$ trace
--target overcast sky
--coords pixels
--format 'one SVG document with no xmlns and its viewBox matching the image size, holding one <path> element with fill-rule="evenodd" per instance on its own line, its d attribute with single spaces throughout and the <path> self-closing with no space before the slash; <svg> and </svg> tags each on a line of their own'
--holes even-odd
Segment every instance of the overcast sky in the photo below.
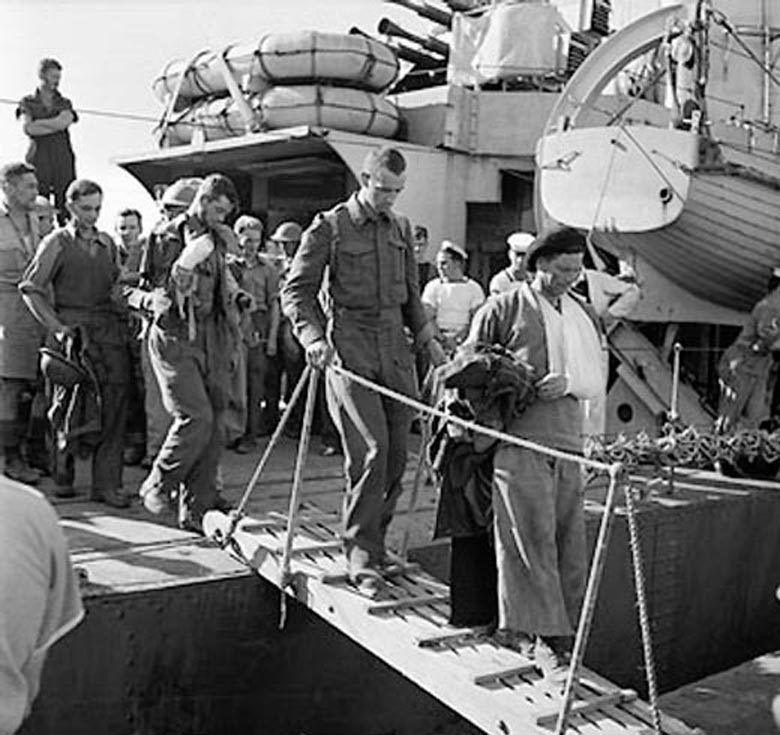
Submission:
<svg viewBox="0 0 780 735">
<path fill-rule="evenodd" d="M 93 0 L 0 0 L 0 101 L 0 156 L 4 162 L 23 157 L 27 141 L 14 117 L 15 101 L 35 89 L 37 61 L 44 56 L 54 56 L 65 66 L 61 90 L 81 112 L 79 123 L 71 127 L 79 176 L 94 178 L 104 186 L 106 197 L 102 227 L 111 228 L 114 213 L 123 206 L 140 207 L 149 220 L 154 217 L 154 206 L 140 185 L 133 178 L 110 163 L 112 157 L 145 152 L 155 147 L 151 133 L 161 109 L 151 92 L 151 82 L 167 62 L 177 57 L 190 57 L 204 48 L 222 48 L 229 43 L 254 41 L 269 32 L 314 29 L 346 32 L 353 24 L 373 33 L 383 14 L 418 32 L 425 28 L 412 13 L 378 0 Z M 659 0 L 616 0 L 617 12 L 623 14 L 658 5 Z M 89 114 L 88 110 L 128 114 L 151 120 L 121 120 Z M 574 19 L 579 0 L 562 0 L 557 4 Z"/>
</svg>

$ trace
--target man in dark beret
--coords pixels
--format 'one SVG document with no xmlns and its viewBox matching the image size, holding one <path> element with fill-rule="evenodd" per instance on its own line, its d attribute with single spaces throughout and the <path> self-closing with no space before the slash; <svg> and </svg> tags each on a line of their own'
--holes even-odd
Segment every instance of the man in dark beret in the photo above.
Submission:
<svg viewBox="0 0 780 735">
<path fill-rule="evenodd" d="M 511 645 L 533 655 L 544 675 L 556 685 L 564 683 L 568 658 L 584 592 L 587 558 L 585 544 L 582 472 L 576 461 L 566 460 L 503 442 L 495 452 L 493 485 L 494 527 L 499 593 L 499 635 Z M 586 244 L 583 235 L 571 228 L 555 228 L 542 232 L 526 253 L 525 264 L 531 280 L 488 300 L 475 315 L 464 349 L 480 344 L 501 345 L 534 369 L 536 399 L 510 423 L 509 433 L 529 441 L 573 454 L 581 454 L 583 446 L 583 421 L 588 399 L 597 398 L 605 388 L 601 331 L 587 305 L 569 291 L 581 275 Z"/>
</svg>

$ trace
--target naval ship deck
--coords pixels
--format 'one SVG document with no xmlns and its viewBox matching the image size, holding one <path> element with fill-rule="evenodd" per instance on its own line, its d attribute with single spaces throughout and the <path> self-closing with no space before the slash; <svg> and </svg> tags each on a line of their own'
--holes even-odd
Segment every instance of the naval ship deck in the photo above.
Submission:
<svg viewBox="0 0 780 735">
<path fill-rule="evenodd" d="M 279 633 L 278 549 L 283 545 L 295 444 L 283 439 L 251 500 L 236 538 L 239 559 L 198 536 L 175 529 L 170 520 L 150 517 L 139 505 L 119 512 L 80 498 L 55 502 L 83 579 L 88 615 L 82 626 L 53 652 L 41 696 L 24 733 L 82 732 L 153 733 L 254 732 L 246 717 L 264 732 L 361 732 L 532 733 L 553 731 L 558 697 L 543 685 L 532 663 L 477 633 L 448 627 L 447 543 L 430 543 L 435 490 L 425 485 L 413 514 L 404 496 L 390 534 L 390 546 L 397 546 L 410 520 L 412 558 L 422 563 L 392 577 L 390 599 L 376 603 L 363 599 L 345 582 L 336 538 L 342 486 L 341 458 L 311 454 L 304 477 L 302 519 L 292 568 L 306 576 L 304 605 L 291 601 L 287 627 Z M 780 515 L 780 498 L 771 487 L 759 488 L 706 476 L 678 477 L 674 491 L 639 504 L 660 689 L 664 691 L 700 677 L 698 665 L 717 672 L 722 657 L 738 655 L 718 650 L 718 642 L 739 644 L 741 660 L 778 645 L 777 640 L 759 640 L 761 629 L 776 628 L 777 614 L 757 596 L 755 579 L 749 596 L 726 560 L 735 547 L 753 563 L 757 546 L 767 557 L 759 571 L 780 557 L 779 543 L 768 544 Z M 624 517 L 619 509 L 585 664 L 619 684 L 587 670 L 578 685 L 570 733 L 650 733 L 650 711 L 632 689 L 644 693 Z M 227 499 L 237 502 L 259 456 L 226 453 L 224 467 Z M 735 585 L 739 606 L 713 611 L 710 598 Z M 592 538 L 601 506 L 602 488 L 593 487 L 586 506 Z M 678 720 L 664 718 L 664 733 L 691 732 Z M 139 486 L 144 472 L 128 467 L 127 486 Z M 751 639 L 723 639 L 736 626 Z M 702 549 L 708 549 L 712 563 L 702 564 Z M 681 633 L 688 651 L 679 651 Z"/>
</svg>

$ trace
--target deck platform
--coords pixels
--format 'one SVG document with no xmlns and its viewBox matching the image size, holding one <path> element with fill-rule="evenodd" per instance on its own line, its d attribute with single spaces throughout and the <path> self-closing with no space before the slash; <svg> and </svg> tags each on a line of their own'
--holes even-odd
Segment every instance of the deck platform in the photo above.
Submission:
<svg viewBox="0 0 780 735">
<path fill-rule="evenodd" d="M 313 613 L 293 602 L 287 630 L 277 632 L 279 593 L 274 584 L 274 554 L 267 552 L 268 580 L 263 582 L 242 563 L 198 536 L 176 529 L 172 517 L 154 518 L 137 505 L 120 512 L 86 500 L 83 467 L 79 476 L 79 498 L 54 501 L 70 543 L 74 562 L 84 575 L 88 617 L 78 632 L 54 651 L 46 682 L 26 735 L 85 731 L 83 721 L 117 733 L 207 733 L 225 714 L 221 702 L 236 700 L 231 723 L 243 723 L 248 710 L 273 702 L 306 701 L 309 713 L 264 714 L 265 733 L 318 732 L 314 724 L 330 722 L 329 731 L 369 733 L 377 705 L 360 699 L 354 679 L 385 702 L 384 725 L 400 715 L 392 690 L 407 703 L 405 724 L 397 723 L 397 732 L 473 733 L 478 719 L 480 728 L 507 734 L 501 723 L 550 731 L 555 698 L 538 689 L 539 675 L 526 661 L 475 633 L 447 628 L 447 542 L 431 542 L 435 496 L 433 486 L 423 486 L 417 508 L 410 513 L 406 494 L 390 531 L 390 546 L 396 548 L 409 521 L 412 558 L 433 576 L 416 571 L 393 582 L 397 604 L 368 610 L 368 604 L 346 585 L 334 543 L 343 485 L 340 457 L 320 457 L 314 444 L 306 470 L 302 496 L 309 512 L 321 517 L 296 543 L 305 547 L 295 559 L 307 569 L 318 601 L 337 595 L 361 623 L 332 638 L 332 614 L 318 602 Z M 707 473 L 676 473 L 673 492 L 662 481 L 653 483 L 655 495 L 638 503 L 660 689 L 665 692 L 780 646 L 780 616 L 774 595 L 775 571 L 780 561 L 780 495 L 773 484 L 732 481 Z M 628 689 L 644 693 L 625 517 L 619 508 L 585 664 L 620 686 L 590 674 L 578 693 L 582 701 L 610 697 L 600 711 L 577 714 L 581 726 L 626 733 L 602 713 L 619 712 L 640 733 L 647 712 Z M 280 523 L 287 509 L 295 444 L 284 439 L 247 507 L 246 543 L 278 546 L 284 538 Z M 380 663 L 380 657 L 402 672 L 410 650 L 421 668 L 410 677 L 426 688 L 429 679 L 456 680 L 481 697 L 472 717 L 458 718 L 449 705 L 463 705 L 442 683 L 441 705 Z M 259 456 L 224 453 L 225 497 L 237 502 Z M 596 482 L 587 490 L 586 511 L 591 542 L 601 509 L 602 489 Z M 257 695 L 236 685 L 235 661 L 252 668 Z M 375 628 L 394 633 L 378 635 L 379 659 L 348 640 L 375 639 Z M 527 702 L 527 714 L 512 720 L 502 704 L 519 696 Z M 138 723 L 165 721 L 192 717 L 191 726 L 140 727 Z M 200 671 L 204 661 L 219 661 L 225 671 L 215 680 Z M 128 467 L 125 486 L 139 487 L 145 472 Z M 259 670 L 246 652 L 259 645 L 267 652 Z M 115 650 L 128 661 L 102 661 L 105 650 Z M 340 584 L 323 585 L 321 574 L 343 575 Z M 182 681 L 174 657 L 181 656 L 190 675 Z M 416 458 L 412 450 L 406 481 L 410 484 Z M 403 639 L 410 645 L 401 657 L 394 644 Z M 317 676 L 303 671 L 314 656 Z M 312 570 L 312 559 L 319 559 L 329 570 Z M 163 669 L 168 684 L 153 683 Z M 263 683 L 269 676 L 276 682 L 270 691 Z M 413 633 L 395 636 L 397 625 Z M 62 730 L 62 722 L 73 722 L 74 729 Z"/>
</svg>

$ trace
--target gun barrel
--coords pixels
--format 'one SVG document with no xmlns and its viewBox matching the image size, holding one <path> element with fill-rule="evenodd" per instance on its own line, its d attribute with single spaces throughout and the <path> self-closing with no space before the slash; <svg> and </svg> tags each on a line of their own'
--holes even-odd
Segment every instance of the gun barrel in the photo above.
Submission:
<svg viewBox="0 0 780 735">
<path fill-rule="evenodd" d="M 441 25 L 451 29 L 452 25 L 452 14 L 448 12 L 435 7 L 425 2 L 418 3 L 411 0 L 384 0 L 401 6 L 411 10 L 420 16 Z"/>
<path fill-rule="evenodd" d="M 399 37 L 410 41 L 419 45 L 423 48 L 427 50 L 447 58 L 450 50 L 448 44 L 438 39 L 431 37 L 425 38 L 412 33 L 403 28 L 388 18 L 382 18 L 377 27 L 377 32 L 383 35 Z"/>
</svg>

